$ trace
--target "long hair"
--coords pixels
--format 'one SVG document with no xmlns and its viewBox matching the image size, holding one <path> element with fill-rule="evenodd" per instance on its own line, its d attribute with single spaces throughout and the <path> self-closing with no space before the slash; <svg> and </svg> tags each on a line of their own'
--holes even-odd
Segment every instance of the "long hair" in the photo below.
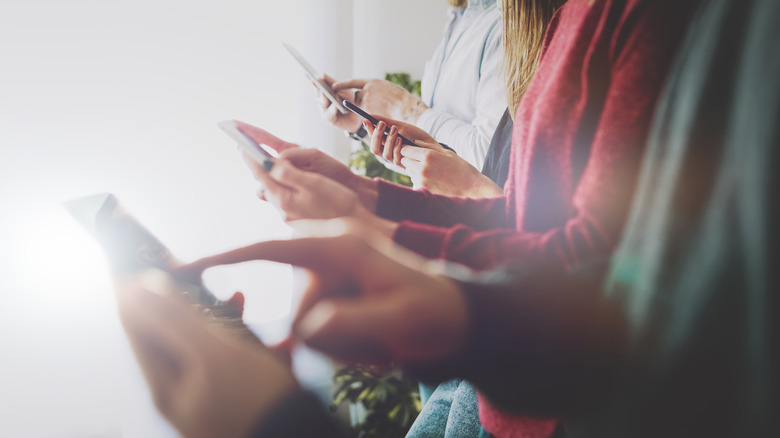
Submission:
<svg viewBox="0 0 780 438">
<path fill-rule="evenodd" d="M 513 119 L 516 110 L 535 74 L 542 48 L 547 27 L 555 11 L 567 1 L 565 0 L 502 0 L 502 40 L 504 47 L 503 71 L 506 79 L 508 105 Z"/>
</svg>

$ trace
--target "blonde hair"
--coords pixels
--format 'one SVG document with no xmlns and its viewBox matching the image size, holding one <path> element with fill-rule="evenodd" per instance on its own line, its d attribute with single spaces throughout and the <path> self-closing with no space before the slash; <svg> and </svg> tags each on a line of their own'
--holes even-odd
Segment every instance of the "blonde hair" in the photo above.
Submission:
<svg viewBox="0 0 780 438">
<path fill-rule="evenodd" d="M 467 0 L 447 0 L 447 2 L 450 6 L 457 7 L 462 7 L 466 6 L 467 2 Z"/>
<path fill-rule="evenodd" d="M 565 0 L 501 0 L 502 14 L 502 40 L 504 47 L 503 69 L 506 79 L 508 105 L 513 119 L 516 110 L 535 74 L 540 56 L 547 27 L 555 11 L 567 1 Z"/>
</svg>

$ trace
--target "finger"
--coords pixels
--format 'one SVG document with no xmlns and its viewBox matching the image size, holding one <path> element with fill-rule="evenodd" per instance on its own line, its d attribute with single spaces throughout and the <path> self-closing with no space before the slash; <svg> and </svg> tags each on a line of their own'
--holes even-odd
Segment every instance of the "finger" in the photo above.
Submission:
<svg viewBox="0 0 780 438">
<path fill-rule="evenodd" d="M 330 87 L 336 92 L 344 89 L 348 89 L 355 88 L 362 89 L 366 84 L 369 81 L 365 79 L 353 79 L 351 80 L 334 82 Z"/>
<path fill-rule="evenodd" d="M 319 235 L 286 240 L 273 240 L 260 242 L 203 258 L 177 268 L 177 272 L 182 271 L 202 271 L 214 266 L 239 263 L 254 260 L 264 260 L 295 265 L 317 271 L 322 271 L 325 267 L 344 270 L 351 269 L 366 260 L 367 251 L 372 249 L 384 252 L 392 251 L 395 247 L 389 239 L 379 241 L 370 230 L 363 230 L 353 221 L 341 219 L 320 221 L 296 221 L 296 223 L 319 223 Z"/>
<path fill-rule="evenodd" d="M 401 154 L 401 150 L 403 146 L 403 142 L 401 138 L 397 137 L 394 143 L 393 152 L 393 161 L 396 165 L 400 165 L 402 156 Z"/>
<path fill-rule="evenodd" d="M 371 151 L 376 155 L 381 156 L 383 151 L 384 132 L 386 126 L 385 122 L 380 121 L 376 126 L 376 128 L 372 134 L 371 139 Z"/>
<path fill-rule="evenodd" d="M 251 138 L 257 143 L 266 145 L 278 152 L 292 148 L 298 148 L 298 145 L 290 142 L 285 141 L 277 137 L 265 130 L 240 121 L 235 121 L 236 124 L 239 130 Z"/>
<path fill-rule="evenodd" d="M 323 158 L 324 153 L 316 149 L 310 148 L 298 148 L 296 149 L 289 149 L 280 154 L 280 159 L 290 163 L 297 168 L 303 170 L 313 172 L 317 172 L 318 169 L 315 168 L 315 163 L 319 160 Z"/>
<path fill-rule="evenodd" d="M 431 153 L 431 149 L 420 148 L 408 145 L 401 148 L 400 152 L 403 157 L 411 159 L 420 162 L 424 161 L 427 157 L 427 155 Z"/>
<path fill-rule="evenodd" d="M 384 158 L 389 162 L 393 162 L 395 151 L 394 147 L 396 143 L 395 141 L 397 138 L 398 130 L 397 126 L 394 125 L 390 127 L 389 132 L 385 139 L 382 153 Z"/>
<path fill-rule="evenodd" d="M 324 177 L 318 173 L 306 171 L 299 169 L 287 161 L 277 161 L 277 163 L 268 175 L 275 180 L 296 191 L 300 189 L 309 190 L 316 190 L 322 183 Z"/>
<path fill-rule="evenodd" d="M 327 245 L 336 243 L 332 240 L 337 238 L 309 237 L 291 240 L 274 240 L 261 242 L 218 254 L 202 258 L 177 269 L 180 270 L 204 270 L 214 266 L 240 263 L 253 260 L 267 260 L 309 268 L 316 268 L 326 260 L 328 254 Z"/>
<path fill-rule="evenodd" d="M 390 126 L 394 125 L 400 127 L 398 128 L 402 128 L 405 124 L 404 122 L 377 114 L 372 114 L 372 116 L 373 116 L 380 121 L 385 122 L 386 125 Z"/>
<path fill-rule="evenodd" d="M 321 112 L 325 112 L 331 104 L 330 100 L 322 93 L 318 91 L 318 92 L 315 98 L 317 105 Z"/>
<path fill-rule="evenodd" d="M 267 201 L 266 197 L 265 196 L 265 188 L 261 186 L 257 191 L 257 194 L 256 194 L 259 199 L 263 201 Z"/>
<path fill-rule="evenodd" d="M 239 291 L 237 291 L 224 303 L 227 309 L 228 309 L 237 317 L 242 317 L 243 315 L 245 303 L 245 297 L 243 293 Z"/>
<path fill-rule="evenodd" d="M 368 120 L 363 119 L 362 122 L 363 126 L 365 127 L 367 131 L 369 136 L 373 135 L 373 134 L 375 130 L 375 126 Z"/>
<path fill-rule="evenodd" d="M 341 114 L 336 106 L 331 104 L 329 99 L 325 98 L 325 101 L 327 101 L 325 109 L 322 114 L 323 119 L 331 124 L 335 124 Z"/>
<path fill-rule="evenodd" d="M 268 201 L 268 194 L 273 195 L 278 197 L 280 193 L 286 190 L 290 190 L 290 188 L 271 177 L 262 164 L 258 163 L 255 159 L 243 152 L 242 151 L 242 156 L 245 162 L 250 169 L 255 179 L 261 183 L 263 191 L 263 197 Z"/>
<path fill-rule="evenodd" d="M 324 75 L 320 79 L 319 77 L 320 82 L 321 82 L 330 87 L 333 88 L 334 83 L 338 82 L 333 78 L 326 74 L 322 74 Z"/>
<path fill-rule="evenodd" d="M 420 176 L 422 168 L 422 163 L 418 161 L 403 157 L 400 161 L 400 165 L 405 169 L 406 169 L 410 176 Z"/>
</svg>

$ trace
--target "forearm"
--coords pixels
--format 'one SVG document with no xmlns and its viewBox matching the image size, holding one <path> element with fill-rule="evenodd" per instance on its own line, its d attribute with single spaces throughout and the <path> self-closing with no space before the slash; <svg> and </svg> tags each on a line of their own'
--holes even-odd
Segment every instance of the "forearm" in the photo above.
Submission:
<svg viewBox="0 0 780 438">
<path fill-rule="evenodd" d="M 416 364 L 408 367 L 414 374 L 426 381 L 440 381 L 454 377 L 464 378 L 475 384 L 483 395 L 495 404 L 510 411 L 548 415 L 560 415 L 571 411 L 581 395 L 596 382 L 606 384 L 618 364 L 624 343 L 625 327 L 617 306 L 602 297 L 600 292 L 606 262 L 600 262 L 574 273 L 531 264 L 490 274 L 478 279 L 465 279 L 460 282 L 470 316 L 469 338 L 461 350 L 436 363 Z"/>
<path fill-rule="evenodd" d="M 459 224 L 465 224 L 476 230 L 482 230 L 496 228 L 502 228 L 511 226 L 511 218 L 507 217 L 505 198 L 497 197 L 486 199 L 465 199 L 432 194 L 426 190 L 414 190 L 382 181 L 377 181 L 377 193 L 376 214 L 381 217 L 398 222 L 403 221 L 412 221 L 431 225 L 447 227 Z"/>
</svg>

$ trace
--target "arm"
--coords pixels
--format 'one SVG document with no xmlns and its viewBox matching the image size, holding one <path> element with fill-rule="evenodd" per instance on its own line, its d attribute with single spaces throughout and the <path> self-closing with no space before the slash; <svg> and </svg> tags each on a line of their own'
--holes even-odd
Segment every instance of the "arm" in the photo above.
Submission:
<svg viewBox="0 0 780 438">
<path fill-rule="evenodd" d="M 655 22 L 662 19 L 664 14 L 660 13 L 644 14 L 631 31 L 622 40 L 623 44 L 611 59 L 609 84 L 582 174 L 571 198 L 571 216 L 566 222 L 544 232 L 522 232 L 507 230 L 495 230 L 480 232 L 463 226 L 440 228 L 406 222 L 400 224 L 394 237 L 397 242 L 421 254 L 448 259 L 480 270 L 511 259 L 538 258 L 571 267 L 589 259 L 609 254 L 620 237 L 636 184 L 636 179 L 657 97 L 673 52 L 674 36 L 656 30 L 664 27 Z"/>
<path fill-rule="evenodd" d="M 376 205 L 376 214 L 380 217 L 394 221 L 411 221 L 436 226 L 447 227 L 459 224 L 465 224 L 476 230 L 482 230 L 511 227 L 511 219 L 507 217 L 505 197 L 500 197 L 480 199 L 458 198 L 433 194 L 427 190 L 414 190 L 376 179 L 377 200 Z"/>
<path fill-rule="evenodd" d="M 491 403 L 511 412 L 544 415 L 562 415 L 571 412 L 589 387 L 604 391 L 623 351 L 626 332 L 625 319 L 620 306 L 602 297 L 601 288 L 607 264 L 604 260 L 573 272 L 565 272 L 559 268 L 550 268 L 534 263 L 516 265 L 477 277 L 452 272 L 467 303 L 470 330 L 465 344 L 452 359 L 406 365 L 410 372 L 425 381 L 444 381 L 454 377 L 464 378 L 472 382 Z"/>
<path fill-rule="evenodd" d="M 469 122 L 461 120 L 437 108 L 434 102 L 433 108 L 426 109 L 413 123 L 425 131 L 429 132 L 438 142 L 447 144 L 462 158 L 478 169 L 482 168 L 491 138 L 506 106 L 506 96 L 505 87 L 500 70 L 502 51 L 500 27 L 497 23 L 490 31 L 486 40 L 480 68 L 480 78 L 476 93 L 476 111 L 475 118 Z"/>
<path fill-rule="evenodd" d="M 447 266 L 416 257 L 377 235 L 362 231 L 358 222 L 334 221 L 331 225 L 321 224 L 320 229 L 339 229 L 343 234 L 259 243 L 200 260 L 184 268 L 198 272 L 215 265 L 259 259 L 290 263 L 307 269 L 312 278 L 302 297 L 293 325 L 294 335 L 313 347 L 341 360 L 399 364 L 429 381 L 460 377 L 474 381 L 491 400 L 509 409 L 548 413 L 563 413 L 570 409 L 585 383 L 593 383 L 591 377 L 608 376 L 621 350 L 624 331 L 620 312 L 600 294 L 605 263 L 598 263 L 576 273 L 568 273 L 560 268 L 528 263 L 500 272 L 479 276 L 453 265 Z"/>
</svg>

